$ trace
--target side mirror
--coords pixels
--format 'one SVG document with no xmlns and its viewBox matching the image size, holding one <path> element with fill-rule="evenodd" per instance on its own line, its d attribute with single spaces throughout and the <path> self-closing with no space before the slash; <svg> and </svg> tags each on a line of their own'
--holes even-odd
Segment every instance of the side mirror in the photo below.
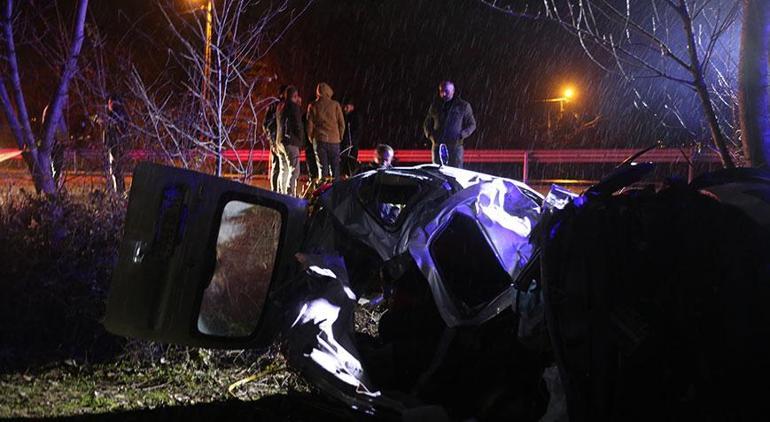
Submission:
<svg viewBox="0 0 770 422">
<path fill-rule="evenodd" d="M 440 144 L 439 147 L 439 151 L 440 165 L 442 166 L 446 165 L 449 161 L 449 153 L 446 144 Z"/>
<path fill-rule="evenodd" d="M 544 212 L 563 209 L 567 204 L 580 195 L 573 192 L 566 188 L 556 184 L 552 184 L 550 189 L 543 202 L 543 210 Z"/>
</svg>

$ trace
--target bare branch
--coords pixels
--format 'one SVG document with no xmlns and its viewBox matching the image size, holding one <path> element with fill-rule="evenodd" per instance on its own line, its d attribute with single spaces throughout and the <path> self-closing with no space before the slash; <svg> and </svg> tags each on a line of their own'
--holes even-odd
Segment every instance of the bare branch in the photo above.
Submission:
<svg viewBox="0 0 770 422">
<path fill-rule="evenodd" d="M 16 111 L 18 115 L 18 120 L 22 133 L 26 148 L 30 150 L 35 150 L 36 146 L 33 133 L 31 126 L 25 98 L 22 89 L 21 81 L 14 38 L 13 21 L 13 0 L 6 0 L 3 17 L 3 29 L 5 38 L 6 50 L 6 59 L 9 68 L 11 89 L 16 106 Z"/>
<path fill-rule="evenodd" d="M 526 7 L 523 11 L 515 11 L 510 4 L 502 4 L 506 2 L 503 2 L 496 0 L 480 0 L 482 4 L 483 4 L 492 9 L 505 14 L 512 17 L 518 18 L 522 18 L 532 20 L 538 20 L 546 18 L 539 12 L 533 14 L 528 11 Z"/>
</svg>

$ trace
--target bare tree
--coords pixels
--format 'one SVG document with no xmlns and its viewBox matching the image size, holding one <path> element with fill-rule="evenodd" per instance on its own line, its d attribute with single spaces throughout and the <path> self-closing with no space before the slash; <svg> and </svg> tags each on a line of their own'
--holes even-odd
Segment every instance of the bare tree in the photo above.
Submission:
<svg viewBox="0 0 770 422">
<path fill-rule="evenodd" d="M 53 175 L 52 151 L 56 132 L 63 117 L 63 110 L 67 96 L 70 82 L 78 70 L 77 63 L 85 34 L 84 29 L 88 0 L 78 0 L 78 4 L 69 48 L 59 76 L 58 83 L 47 108 L 47 118 L 39 131 L 33 131 L 29 112 L 22 83 L 14 32 L 15 24 L 20 18 L 12 0 L 6 0 L 3 10 L 2 22 L 3 48 L 3 58 L 4 65 L 0 74 L 0 105 L 13 135 L 31 173 L 37 190 L 53 196 L 56 192 L 56 186 Z"/>
<path fill-rule="evenodd" d="M 740 69 L 739 76 L 739 94 L 741 134 L 746 156 L 753 167 L 767 167 L 770 163 L 770 97 L 768 91 L 770 87 L 770 80 L 768 76 L 768 64 L 770 45 L 770 2 L 763 0 L 743 0 L 743 23 L 741 43 Z"/>
<path fill-rule="evenodd" d="M 53 152 L 54 176 L 58 188 L 65 185 L 63 168 L 67 166 L 66 158 L 73 156 L 65 154 L 77 145 L 83 146 L 85 142 L 92 148 L 101 144 L 102 123 L 108 120 L 106 105 L 111 87 L 119 85 L 116 76 L 126 74 L 126 68 L 120 69 L 121 65 L 125 66 L 130 55 L 125 46 L 128 34 L 123 35 L 119 40 L 108 42 L 108 37 L 101 30 L 94 17 L 94 6 L 98 15 L 100 5 L 91 4 L 84 29 L 85 37 L 79 60 L 80 68 L 70 81 L 70 87 L 61 122 L 60 134 L 56 138 Z M 67 61 L 71 37 L 67 21 L 62 12 L 66 7 L 57 2 L 41 4 L 32 2 L 38 18 L 23 35 L 28 40 L 25 46 L 28 50 L 32 49 L 40 62 L 45 64 L 48 72 L 57 73 Z M 105 153 L 102 158 L 106 162 L 108 158 Z M 46 119 L 48 106 L 43 112 Z M 108 168 L 109 164 L 103 163 L 103 168 Z"/>
<path fill-rule="evenodd" d="M 259 116 L 276 98 L 266 94 L 266 83 L 275 79 L 275 73 L 262 64 L 264 57 L 288 29 L 312 5 L 312 0 L 303 1 L 295 6 L 291 0 L 283 0 L 276 4 L 268 4 L 254 0 L 210 0 L 199 12 L 204 15 L 202 19 L 177 9 L 174 2 L 160 2 L 159 7 L 173 36 L 169 49 L 169 73 L 182 71 L 181 82 L 169 82 L 179 78 L 164 77 L 148 78 L 135 69 L 130 74 L 130 90 L 137 100 L 140 110 L 134 110 L 134 114 L 141 115 L 139 130 L 149 136 L 167 159 L 185 167 L 200 168 L 205 164 L 201 157 L 215 157 L 215 174 L 221 175 L 223 169 L 246 178 L 253 172 L 253 156 L 242 157 L 226 152 L 245 149 L 267 148 L 258 122 Z"/>
<path fill-rule="evenodd" d="M 723 126 L 730 123 L 724 118 L 720 119 L 719 107 L 716 103 L 720 100 L 728 111 L 732 108 L 734 94 L 718 90 L 728 86 L 723 70 L 714 65 L 714 53 L 720 44 L 720 39 L 737 19 L 741 5 L 735 1 L 683 0 L 617 1 L 613 0 L 544 0 L 543 7 L 539 13 L 519 12 L 507 2 L 500 0 L 482 0 L 486 5 L 516 17 L 553 20 L 575 36 L 589 58 L 605 70 L 618 73 L 628 81 L 653 78 L 661 78 L 680 83 L 690 88 L 698 97 L 712 142 L 725 167 L 734 167 L 734 161 Z M 709 72 L 716 74 L 714 84 L 707 83 Z"/>
</svg>

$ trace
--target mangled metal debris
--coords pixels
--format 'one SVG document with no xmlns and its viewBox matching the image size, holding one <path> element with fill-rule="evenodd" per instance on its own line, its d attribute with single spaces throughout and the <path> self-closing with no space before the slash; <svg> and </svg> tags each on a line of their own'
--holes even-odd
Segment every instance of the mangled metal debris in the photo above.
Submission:
<svg viewBox="0 0 770 422">
<path fill-rule="evenodd" d="M 667 324 L 672 318 L 701 328 L 694 344 L 719 351 L 707 338 L 716 317 L 701 303 L 686 313 L 674 311 L 691 298 L 724 309 L 748 309 L 760 320 L 735 319 L 723 326 L 738 330 L 730 340 L 767 334 L 766 313 L 753 298 L 770 298 L 761 280 L 770 280 L 766 250 L 757 250 L 767 239 L 767 218 L 758 208 L 767 207 L 770 179 L 765 172 L 703 177 L 690 186 L 676 185 L 660 191 L 620 191 L 638 180 L 652 167 L 626 165 L 581 196 L 555 186 L 546 197 L 518 181 L 458 169 L 431 165 L 373 171 L 336 183 L 308 202 L 181 169 L 142 164 L 135 174 L 121 256 L 114 278 L 105 324 L 111 331 L 123 335 L 196 346 L 234 348 L 257 347 L 280 342 L 290 364 L 325 393 L 353 411 L 385 418 L 420 417 L 536 420 L 546 413 L 555 378 L 563 380 L 571 420 L 620 417 L 650 395 L 651 382 L 666 374 L 676 374 L 679 366 L 660 363 L 666 355 L 686 360 L 687 353 L 664 353 L 663 340 L 685 347 L 689 343 L 675 341 L 683 327 Z M 356 306 L 365 306 L 371 298 L 385 308 L 374 336 L 354 331 L 353 317 Z M 717 300 L 715 294 L 695 294 L 698 280 L 707 280 L 706 292 L 723 291 L 732 285 L 749 300 Z M 758 341 L 738 350 L 744 363 L 755 363 L 769 342 Z M 740 260 L 718 239 L 696 236 L 698 227 L 739 243 Z M 736 382 L 741 366 L 727 365 L 729 376 L 714 379 Z M 654 417 L 664 402 L 652 400 L 646 416 Z M 677 400 L 678 383 L 664 394 L 666 400 Z M 715 392 L 696 382 L 701 399 Z M 677 409 L 684 412 L 696 405 L 688 402 Z M 545 370 L 550 388 L 541 381 Z M 714 353 L 697 356 L 716 360 Z"/>
</svg>

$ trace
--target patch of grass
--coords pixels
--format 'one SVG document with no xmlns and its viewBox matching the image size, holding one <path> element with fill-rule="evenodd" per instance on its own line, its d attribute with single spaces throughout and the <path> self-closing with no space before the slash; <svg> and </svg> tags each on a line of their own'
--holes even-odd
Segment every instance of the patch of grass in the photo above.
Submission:
<svg viewBox="0 0 770 422">
<path fill-rule="evenodd" d="M 0 271 L 0 340 L 0 418 L 66 416 L 152 408 L 238 399 L 252 400 L 289 391 L 307 391 L 307 385 L 287 369 L 282 357 L 274 351 L 219 351 L 178 347 L 125 339 L 107 333 L 101 323 L 106 297 L 122 231 L 126 205 L 126 199 L 95 191 L 72 195 L 64 194 L 53 200 L 29 193 L 9 191 L 0 194 L 0 256 L 4 257 Z M 253 374 L 261 374 L 255 379 L 228 392 L 228 386 Z"/>
<path fill-rule="evenodd" d="M 237 399 L 244 400 L 255 400 L 268 395 L 284 394 L 290 391 L 308 391 L 309 387 L 295 374 L 287 369 L 282 356 L 271 350 L 258 355 L 253 352 L 229 352 L 194 349 L 174 348 L 157 360 L 137 360 L 128 356 L 114 362 L 84 365 L 70 361 L 22 373 L 0 375 L 0 417 L 45 417 L 90 414 L 139 409 L 151 409 L 163 406 L 188 405 Z M 228 391 L 228 386 L 253 374 L 259 375 L 254 380 Z M 248 365 L 242 359 L 244 354 L 253 359 Z"/>
</svg>

